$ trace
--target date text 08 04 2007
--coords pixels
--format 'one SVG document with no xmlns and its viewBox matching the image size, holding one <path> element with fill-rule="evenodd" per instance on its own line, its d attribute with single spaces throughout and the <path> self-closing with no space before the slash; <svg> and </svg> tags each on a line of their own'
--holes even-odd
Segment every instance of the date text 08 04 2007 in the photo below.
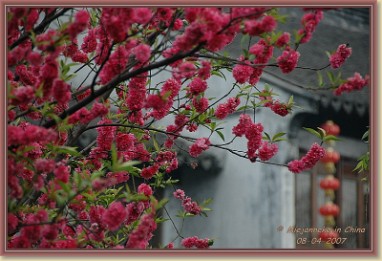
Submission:
<svg viewBox="0 0 382 261">
<path fill-rule="evenodd" d="M 306 238 L 297 238 L 296 243 L 297 245 L 314 244 L 344 244 L 344 242 L 348 239 L 346 238 L 334 237 L 332 238 L 328 238 L 324 240 L 320 238 L 314 238 L 310 239 Z"/>
</svg>

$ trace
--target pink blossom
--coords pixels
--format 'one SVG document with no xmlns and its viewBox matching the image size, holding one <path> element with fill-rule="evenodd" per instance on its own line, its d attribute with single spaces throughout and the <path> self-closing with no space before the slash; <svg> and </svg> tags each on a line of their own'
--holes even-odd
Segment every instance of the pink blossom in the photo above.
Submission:
<svg viewBox="0 0 382 261">
<path fill-rule="evenodd" d="M 83 42 L 81 46 L 81 49 L 86 53 L 90 53 L 96 50 L 97 44 L 95 29 L 90 29 L 92 30 L 89 30 L 87 35 L 84 38 Z"/>
<path fill-rule="evenodd" d="M 105 116 L 108 112 L 108 108 L 103 104 L 96 101 L 97 102 L 94 102 L 93 106 L 90 112 L 92 117 L 92 119 L 99 117 Z"/>
<path fill-rule="evenodd" d="M 206 80 L 209 78 L 210 78 L 211 74 L 211 66 L 210 62 L 206 61 L 203 61 L 201 62 L 202 66 L 198 71 L 198 75 L 201 79 Z"/>
<path fill-rule="evenodd" d="M 278 148 L 277 144 L 273 143 L 269 143 L 265 141 L 266 142 L 262 142 L 262 144 L 260 148 L 258 150 L 258 156 L 262 161 L 266 161 L 270 159 L 278 152 Z"/>
<path fill-rule="evenodd" d="M 305 166 L 304 162 L 303 162 L 300 160 L 294 160 L 288 163 L 288 167 L 289 171 L 290 171 L 297 174 L 298 173 L 303 172 L 301 171 L 305 170 Z"/>
<path fill-rule="evenodd" d="M 281 48 L 282 47 L 288 44 L 290 40 L 290 33 L 286 32 L 284 32 L 277 40 L 275 44 L 276 46 Z"/>
<path fill-rule="evenodd" d="M 149 22 L 153 15 L 151 10 L 148 8 L 134 8 L 134 18 L 135 22 L 139 23 L 140 24 L 145 24 Z"/>
<path fill-rule="evenodd" d="M 42 58 L 41 54 L 37 52 L 30 52 L 27 57 L 28 62 L 33 65 L 36 66 L 40 65 L 41 64 L 43 59 Z"/>
<path fill-rule="evenodd" d="M 197 157 L 204 151 L 208 149 L 211 143 L 210 142 L 208 138 L 198 138 L 189 148 L 189 154 L 193 157 Z"/>
<path fill-rule="evenodd" d="M 190 83 L 188 87 L 189 87 L 189 93 L 191 93 L 193 95 L 199 95 L 199 94 L 204 92 L 207 88 L 207 82 L 198 77 L 195 77 Z"/>
<path fill-rule="evenodd" d="M 16 229 L 18 225 L 19 222 L 18 217 L 11 213 L 8 213 L 7 218 L 8 234 L 9 234 L 13 233 Z"/>
<path fill-rule="evenodd" d="M 181 80 L 185 78 L 191 78 L 196 74 L 197 70 L 195 64 L 187 61 L 180 64 L 178 67 L 173 69 L 173 75 L 174 79 L 179 80 Z"/>
<path fill-rule="evenodd" d="M 360 90 L 364 87 L 368 85 L 369 81 L 369 77 L 367 74 L 364 79 L 359 73 L 355 73 L 353 77 L 346 78 L 348 79 L 338 87 L 334 92 L 335 95 L 340 95 L 344 92 L 350 92 L 356 90 Z"/>
<path fill-rule="evenodd" d="M 101 71 L 99 75 L 101 83 L 105 84 L 115 77 L 117 75 L 121 73 L 125 68 L 127 64 L 128 60 L 127 52 L 125 48 L 123 46 L 119 46 L 110 56 L 110 57 L 105 64 Z"/>
<path fill-rule="evenodd" d="M 335 69 L 341 67 L 344 63 L 347 58 L 352 54 L 352 48 L 348 47 L 346 44 L 342 44 L 340 45 L 339 45 L 335 53 L 331 55 L 329 59 L 330 61 L 331 67 Z"/>
<path fill-rule="evenodd" d="M 27 104 L 32 101 L 35 96 L 35 91 L 33 87 L 31 86 L 21 86 L 14 89 L 13 89 L 12 93 L 15 97 L 12 100 L 12 104 L 16 105 L 21 104 Z"/>
<path fill-rule="evenodd" d="M 219 119 L 223 119 L 227 117 L 227 115 L 234 113 L 237 107 L 240 103 L 240 99 L 235 97 L 232 97 L 228 99 L 226 103 L 220 104 L 218 106 L 215 112 L 215 116 Z"/>
<path fill-rule="evenodd" d="M 236 64 L 233 69 L 232 74 L 233 72 L 233 76 L 238 83 L 242 84 L 248 81 L 253 72 L 253 68 L 249 66 L 241 64 Z"/>
<path fill-rule="evenodd" d="M 207 238 L 203 239 L 199 239 L 197 236 L 193 236 L 193 237 L 184 238 L 181 243 L 184 247 L 188 248 L 192 248 L 195 247 L 201 249 L 209 248 L 209 246 L 213 244 L 213 241 Z"/>
<path fill-rule="evenodd" d="M 40 75 L 46 82 L 46 79 L 53 79 L 57 77 L 58 75 L 58 66 L 57 62 L 53 60 L 48 60 L 50 61 L 46 61 L 44 65 L 43 65 L 41 69 Z"/>
<path fill-rule="evenodd" d="M 116 138 L 116 145 L 118 150 L 121 151 L 133 151 L 135 146 L 136 139 L 133 133 L 126 133 L 118 132 Z"/>
<path fill-rule="evenodd" d="M 71 115 L 69 116 L 68 123 L 70 124 L 74 124 L 78 122 L 80 122 L 84 124 L 88 123 L 93 119 L 92 114 L 87 108 L 83 107 Z"/>
<path fill-rule="evenodd" d="M 133 230 L 130 234 L 127 242 L 126 245 L 127 248 L 134 248 L 143 249 L 147 248 L 149 240 L 151 239 L 153 235 L 152 233 L 156 230 L 157 226 L 154 219 L 154 215 L 155 214 L 151 213 L 149 214 L 145 214 L 141 216 L 140 222 L 136 229 Z"/>
<path fill-rule="evenodd" d="M 274 101 L 276 102 L 273 102 L 271 106 L 270 106 L 272 111 L 277 114 L 284 117 L 285 116 L 290 112 L 290 107 L 286 104 L 281 103 L 278 101 Z"/>
<path fill-rule="evenodd" d="M 150 46 L 145 44 L 141 44 L 132 49 L 132 55 L 133 53 L 135 57 L 137 61 L 138 61 L 141 63 L 146 63 L 150 59 L 151 53 Z"/>
<path fill-rule="evenodd" d="M 240 137 L 244 135 L 249 127 L 251 126 L 252 122 L 252 120 L 248 114 L 241 114 L 240 116 L 239 123 L 235 126 L 233 127 L 232 132 L 235 135 Z"/>
<path fill-rule="evenodd" d="M 201 209 L 199 205 L 189 197 L 185 197 L 182 201 L 182 205 L 185 211 L 186 212 L 195 215 L 199 215 L 201 213 Z"/>
<path fill-rule="evenodd" d="M 183 200 L 185 197 L 185 192 L 181 189 L 177 189 L 173 194 L 174 197 L 178 199 Z"/>
<path fill-rule="evenodd" d="M 196 111 L 200 113 L 204 113 L 207 109 L 209 105 L 208 99 L 204 97 L 200 97 L 202 98 L 193 98 L 192 103 L 196 110 Z"/>
<path fill-rule="evenodd" d="M 41 172 L 46 172 L 48 173 L 53 171 L 55 167 L 55 163 L 54 160 L 50 159 L 44 159 L 40 158 L 35 160 L 35 165 L 36 171 Z"/>
<path fill-rule="evenodd" d="M 108 179 L 108 186 L 114 186 L 114 185 L 126 182 L 129 180 L 129 176 L 128 172 L 124 171 L 121 171 L 117 172 L 109 172 L 106 176 Z"/>
<path fill-rule="evenodd" d="M 56 167 L 54 171 L 54 174 L 57 179 L 65 183 L 67 183 L 69 181 L 70 171 L 70 166 L 60 165 Z"/>
<path fill-rule="evenodd" d="M 101 120 L 96 124 L 101 126 L 97 128 L 98 135 L 97 138 L 97 143 L 99 147 L 103 149 L 108 150 L 111 148 L 111 144 L 113 140 L 114 140 L 116 127 L 114 126 L 103 126 L 102 125 L 106 124 L 110 124 L 113 122 L 110 120 L 105 118 Z"/>
<path fill-rule="evenodd" d="M 17 65 L 15 69 L 16 73 L 20 78 L 20 80 L 23 84 L 33 86 L 37 81 L 37 79 L 35 75 L 24 65 Z"/>
<path fill-rule="evenodd" d="M 303 29 L 298 29 L 298 34 L 302 36 L 300 43 L 305 43 L 309 42 L 319 22 L 322 20 L 323 16 L 323 11 L 321 10 L 313 10 L 313 11 L 304 15 L 301 20 L 301 24 L 303 25 Z"/>
<path fill-rule="evenodd" d="M 102 221 L 109 229 L 109 230 L 113 231 L 117 230 L 126 218 L 127 217 L 127 213 L 124 206 L 123 206 L 121 202 L 112 202 L 106 210 L 102 215 Z"/>
<path fill-rule="evenodd" d="M 82 10 L 76 13 L 74 22 L 68 27 L 68 32 L 72 39 L 73 39 L 81 32 L 86 29 L 87 26 L 89 22 L 90 17 L 89 14 L 86 10 Z"/>
<path fill-rule="evenodd" d="M 325 155 L 325 149 L 316 143 L 314 143 L 309 150 L 305 156 L 304 156 L 299 160 L 294 160 L 288 163 L 288 168 L 291 172 L 295 173 L 299 173 L 305 170 L 313 168 L 316 163 Z"/>
<path fill-rule="evenodd" d="M 248 20 L 244 22 L 245 28 L 244 33 L 246 33 L 252 36 L 258 36 L 266 32 L 270 32 L 274 30 L 277 24 L 275 19 L 271 16 L 267 15 L 263 19 L 259 21 L 257 20 Z"/>
<path fill-rule="evenodd" d="M 147 180 L 152 178 L 158 171 L 159 169 L 158 165 L 154 164 L 154 165 L 148 167 L 142 168 L 141 172 L 141 176 L 145 179 Z"/>
<path fill-rule="evenodd" d="M 325 149 L 316 143 L 314 143 L 309 150 L 305 156 L 301 159 L 304 163 L 305 164 L 305 168 L 308 169 L 312 168 L 325 154 Z"/>
<path fill-rule="evenodd" d="M 300 53 L 288 47 L 283 51 L 283 52 L 277 59 L 277 61 L 278 65 L 283 73 L 289 73 L 294 70 L 294 69 L 297 65 L 299 57 L 300 57 Z"/>
<path fill-rule="evenodd" d="M 153 192 L 152 188 L 147 184 L 143 183 L 139 185 L 137 190 L 139 194 L 140 193 L 143 194 L 148 197 L 152 195 L 153 193 Z"/>
<path fill-rule="evenodd" d="M 70 85 L 63 81 L 58 79 L 56 79 L 53 84 L 53 95 L 59 104 L 65 104 L 69 102 L 71 98 Z"/>
</svg>

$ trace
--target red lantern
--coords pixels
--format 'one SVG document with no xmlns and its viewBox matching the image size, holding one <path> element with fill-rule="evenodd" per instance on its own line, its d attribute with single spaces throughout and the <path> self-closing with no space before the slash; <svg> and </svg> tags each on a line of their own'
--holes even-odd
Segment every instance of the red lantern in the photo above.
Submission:
<svg viewBox="0 0 382 261">
<path fill-rule="evenodd" d="M 324 189 L 325 190 L 336 190 L 338 189 L 340 185 L 340 181 L 332 175 L 329 175 L 320 181 L 320 188 Z"/>
<path fill-rule="evenodd" d="M 332 148 L 330 146 L 328 149 L 327 147 L 324 157 L 323 157 L 319 160 L 324 163 L 328 163 L 331 162 L 336 163 L 338 162 L 340 158 L 340 154 Z"/>
<path fill-rule="evenodd" d="M 325 130 L 327 135 L 329 135 L 338 136 L 340 132 L 340 127 L 332 121 L 329 120 L 322 125 L 321 124 L 321 128 Z"/>
<path fill-rule="evenodd" d="M 330 202 L 329 202 L 322 206 L 321 206 L 319 210 L 321 215 L 326 216 L 338 216 L 339 212 L 340 211 L 338 206 L 337 205 Z"/>
<path fill-rule="evenodd" d="M 326 229 L 318 234 L 318 236 L 321 240 L 326 241 L 333 239 L 335 239 L 339 237 L 339 234 L 337 232 L 330 228 L 331 229 Z"/>
</svg>

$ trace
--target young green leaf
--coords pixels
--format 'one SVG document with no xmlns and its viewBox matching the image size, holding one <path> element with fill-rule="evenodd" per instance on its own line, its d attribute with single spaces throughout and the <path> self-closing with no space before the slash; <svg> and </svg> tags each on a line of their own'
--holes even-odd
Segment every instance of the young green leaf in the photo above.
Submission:
<svg viewBox="0 0 382 261">
<path fill-rule="evenodd" d="M 304 129 L 315 136 L 321 139 L 321 134 L 315 130 L 311 128 L 302 127 L 304 128 L 302 129 Z"/>
</svg>

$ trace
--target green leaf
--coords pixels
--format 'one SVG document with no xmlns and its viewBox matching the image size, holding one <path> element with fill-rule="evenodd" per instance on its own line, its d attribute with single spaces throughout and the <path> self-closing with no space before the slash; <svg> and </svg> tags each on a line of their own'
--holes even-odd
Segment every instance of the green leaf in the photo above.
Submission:
<svg viewBox="0 0 382 261">
<path fill-rule="evenodd" d="M 323 77 L 321 73 L 322 72 L 317 71 L 318 80 L 318 84 L 320 87 L 323 86 Z"/>
<path fill-rule="evenodd" d="M 112 164 L 112 168 L 114 168 L 114 167 L 117 163 L 117 152 L 116 145 L 113 143 L 112 142 L 111 149 L 111 156 Z"/>
<path fill-rule="evenodd" d="M 212 71 L 211 74 L 214 75 L 218 76 L 219 77 L 225 79 L 223 80 L 227 80 L 225 75 L 219 71 Z"/>
<path fill-rule="evenodd" d="M 112 169 L 114 171 L 125 171 L 130 172 L 128 173 L 135 176 L 137 176 L 133 174 L 138 174 L 139 170 L 139 168 L 133 166 L 142 163 L 139 161 L 129 161 L 121 163 L 120 163 Z"/>
<path fill-rule="evenodd" d="M 288 101 L 287 105 L 291 105 L 295 102 L 294 101 L 293 95 L 291 96 L 290 97 Z"/>
<path fill-rule="evenodd" d="M 324 137 L 323 140 L 324 141 L 328 141 L 332 140 L 336 141 L 340 141 L 341 139 L 335 136 L 331 135 L 328 135 Z"/>
<path fill-rule="evenodd" d="M 329 72 L 328 70 L 327 75 L 331 84 L 334 84 L 335 82 L 334 74 L 330 71 Z"/>
<path fill-rule="evenodd" d="M 154 136 L 152 140 L 153 140 L 154 149 L 155 148 L 158 153 L 160 150 L 158 143 L 155 137 Z"/>
<path fill-rule="evenodd" d="M 282 137 L 287 134 L 284 132 L 280 132 L 278 133 L 273 136 L 271 141 L 274 142 L 284 140 L 286 140 L 281 138 Z"/>
<path fill-rule="evenodd" d="M 163 223 L 169 220 L 171 220 L 166 218 L 160 217 L 158 218 L 156 218 L 155 221 L 157 224 Z"/>
<path fill-rule="evenodd" d="M 79 157 L 83 155 L 77 151 L 77 147 L 62 146 L 58 147 L 53 147 L 52 145 L 52 150 L 53 150 L 58 153 L 63 154 L 68 154 L 72 156 L 77 156 Z"/>
<path fill-rule="evenodd" d="M 216 132 L 223 141 L 225 141 L 225 139 L 224 135 L 221 131 L 217 130 L 216 131 Z"/>
<path fill-rule="evenodd" d="M 326 131 L 323 129 L 319 127 L 316 129 L 318 129 L 320 134 L 320 138 L 323 139 L 326 135 Z"/>
<path fill-rule="evenodd" d="M 271 141 L 272 140 L 269 134 L 265 132 L 264 131 L 265 138 L 264 135 L 262 139 L 264 140 Z"/>
<path fill-rule="evenodd" d="M 163 208 L 169 201 L 169 199 L 165 198 L 161 200 L 160 200 L 157 205 L 156 208 L 156 210 Z"/>
<path fill-rule="evenodd" d="M 363 135 L 361 139 L 365 141 L 368 141 L 369 139 L 369 130 L 367 130 Z"/>
<path fill-rule="evenodd" d="M 315 130 L 311 128 L 302 127 L 304 128 L 302 129 L 304 129 L 315 136 L 321 139 L 321 134 Z"/>
</svg>

